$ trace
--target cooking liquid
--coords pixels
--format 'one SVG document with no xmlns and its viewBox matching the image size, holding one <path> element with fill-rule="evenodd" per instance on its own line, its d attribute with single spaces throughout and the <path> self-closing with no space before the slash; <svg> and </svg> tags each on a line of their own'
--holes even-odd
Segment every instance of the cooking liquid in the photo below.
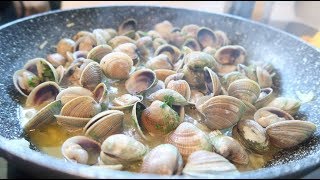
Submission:
<svg viewBox="0 0 320 180">
<path fill-rule="evenodd" d="M 61 147 L 64 141 L 73 136 L 79 135 L 83 135 L 82 131 L 72 132 L 68 132 L 62 127 L 56 123 L 54 123 L 47 126 L 29 132 L 28 136 L 33 144 L 41 151 L 49 155 L 54 156 L 58 158 L 63 158 L 61 151 Z M 235 164 L 239 171 L 246 171 L 253 170 L 261 168 L 270 160 L 277 151 L 276 149 L 272 149 L 267 153 L 263 155 L 255 154 L 253 153 L 249 154 L 249 161 L 248 165 L 239 165 Z M 144 142 L 136 131 L 132 120 L 131 119 L 131 108 L 123 111 L 125 113 L 124 124 L 124 134 L 131 136 L 144 143 L 150 150 L 160 144 L 165 143 L 164 141 L 159 138 L 156 139 L 150 143 Z M 113 82 L 108 82 L 105 84 L 112 84 L 112 86 L 108 86 L 109 103 L 111 103 L 114 98 L 127 93 L 124 86 L 124 81 L 118 81 Z M 186 114 L 185 121 L 191 122 L 204 131 L 209 132 L 207 128 L 197 121 L 199 121 L 201 116 L 197 116 L 197 111 L 193 108 L 186 106 L 185 109 Z M 134 172 L 139 172 L 142 161 L 138 161 L 128 165 L 124 165 L 124 170 Z M 26 118 L 22 120 L 27 122 L 26 114 L 31 110 L 22 109 L 21 116 Z M 223 133 L 230 135 L 230 130 Z M 145 103 L 150 104 L 150 101 Z"/>
</svg>

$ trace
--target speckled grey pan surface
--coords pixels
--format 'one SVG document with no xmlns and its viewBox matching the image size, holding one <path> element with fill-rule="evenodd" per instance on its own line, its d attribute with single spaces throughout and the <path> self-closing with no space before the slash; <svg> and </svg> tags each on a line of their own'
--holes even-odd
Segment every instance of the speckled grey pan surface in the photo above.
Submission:
<svg viewBox="0 0 320 180">
<path fill-rule="evenodd" d="M 58 177 L 65 178 L 69 177 L 126 178 L 159 178 L 159 176 L 137 174 L 126 172 L 117 172 L 109 170 L 97 171 L 88 169 L 84 166 L 80 165 L 67 164 L 62 160 L 51 157 L 17 144 L 10 140 L 23 137 L 17 110 L 22 97 L 14 89 L 12 81 L 12 74 L 17 70 L 29 59 L 37 57 L 44 57 L 47 53 L 55 51 L 53 47 L 61 38 L 70 37 L 80 30 L 91 30 L 98 28 L 116 27 L 124 20 L 128 18 L 134 18 L 138 20 L 139 28 L 144 30 L 151 29 L 153 25 L 164 20 L 169 20 L 176 26 L 181 26 L 192 23 L 225 31 L 233 43 L 243 45 L 247 50 L 249 60 L 261 60 L 271 62 L 275 67 L 280 77 L 277 82 L 280 86 L 281 96 L 296 97 L 295 91 L 305 92 L 312 91 L 315 95 L 314 100 L 308 103 L 304 103 L 301 107 L 299 116 L 313 122 L 318 126 L 317 131 L 312 138 L 298 147 L 279 153 L 267 167 L 259 170 L 247 172 L 234 176 L 223 176 L 231 178 L 259 178 L 292 177 L 303 175 L 320 166 L 320 122 L 319 118 L 320 110 L 320 52 L 287 33 L 281 32 L 272 28 L 243 19 L 231 16 L 179 9 L 156 7 L 117 7 L 107 7 L 83 9 L 67 11 L 57 11 L 22 19 L 0 27 L 0 92 L 1 96 L 0 100 L 0 155 L 13 162 L 24 170 L 39 177 Z M 41 51 L 39 47 L 45 40 L 49 43 Z M 68 29 L 66 25 L 72 22 L 76 24 Z M 213 177 L 222 178 L 217 176 Z"/>
</svg>

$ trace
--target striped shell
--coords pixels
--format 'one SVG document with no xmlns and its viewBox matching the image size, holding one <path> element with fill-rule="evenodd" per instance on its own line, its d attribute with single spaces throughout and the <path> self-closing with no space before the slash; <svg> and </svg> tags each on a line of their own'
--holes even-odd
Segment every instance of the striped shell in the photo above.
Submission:
<svg viewBox="0 0 320 180">
<path fill-rule="evenodd" d="M 27 131 L 28 131 L 39 128 L 42 126 L 47 125 L 55 121 L 55 116 L 53 116 L 59 114 L 62 106 L 60 100 L 57 100 L 52 102 L 51 103 L 44 107 L 33 117 L 24 125 L 24 130 Z"/>
<path fill-rule="evenodd" d="M 260 88 L 259 84 L 258 84 L 252 80 L 246 79 L 242 79 L 234 81 L 230 84 L 227 90 L 229 95 L 237 98 L 243 101 L 246 101 L 252 104 L 254 104 L 258 98 L 260 94 Z"/>
<path fill-rule="evenodd" d="M 235 166 L 222 156 L 216 153 L 202 150 L 201 151 L 197 151 L 191 154 L 188 159 L 186 164 L 183 170 L 183 174 L 186 175 L 193 177 L 201 177 L 206 178 L 210 177 L 212 178 L 216 176 L 217 177 L 223 177 L 231 173 L 233 174 L 238 172 L 237 168 Z"/>
<path fill-rule="evenodd" d="M 102 79 L 102 71 L 99 64 L 96 62 L 90 62 L 84 69 L 81 74 L 80 79 L 80 83 L 83 87 L 88 89 L 92 91 L 93 90 L 94 90 L 96 86 L 100 83 L 101 83 Z"/>
<path fill-rule="evenodd" d="M 282 148 L 290 148 L 295 146 L 309 139 L 316 130 L 316 126 L 314 123 L 305 121 L 297 120 L 291 120 L 289 121 L 284 121 L 278 122 L 268 126 L 266 129 L 266 132 L 270 139 L 271 144 L 272 144 L 277 147 Z"/>
<path fill-rule="evenodd" d="M 178 176 L 181 172 L 183 167 L 183 162 L 182 157 L 176 147 L 170 144 L 162 144 L 160 145 L 159 145 L 153 149 L 144 157 L 140 172 L 143 173 L 149 173 L 167 175 L 173 175 L 177 174 Z"/>
<path fill-rule="evenodd" d="M 106 165 L 122 164 L 126 164 L 134 161 L 141 160 L 148 150 L 147 147 L 140 142 L 129 136 L 127 136 L 123 134 L 115 134 L 110 136 L 104 140 L 101 146 L 101 150 L 100 157 L 101 161 Z"/>
<path fill-rule="evenodd" d="M 246 107 L 245 104 L 238 99 L 230 96 L 222 95 L 218 95 L 220 96 L 215 96 L 204 102 L 203 104 L 199 105 L 196 104 L 198 111 L 202 113 L 205 117 L 205 124 L 212 130 L 229 128 L 236 124 L 240 119 L 244 112 Z"/>
<path fill-rule="evenodd" d="M 188 122 L 182 122 L 176 129 L 176 130 L 169 134 L 166 139 L 166 142 L 175 146 L 178 148 L 184 160 L 187 160 L 190 154 L 194 152 L 199 150 L 203 150 L 212 151 L 212 145 L 210 144 L 208 136 L 194 125 Z"/>
<path fill-rule="evenodd" d="M 123 129 L 123 125 L 124 113 L 120 111 L 116 110 L 108 110 L 100 113 L 95 116 L 87 123 L 83 129 L 85 136 L 88 136 L 100 142 L 102 142 L 109 136 L 113 134 L 120 133 Z"/>
</svg>

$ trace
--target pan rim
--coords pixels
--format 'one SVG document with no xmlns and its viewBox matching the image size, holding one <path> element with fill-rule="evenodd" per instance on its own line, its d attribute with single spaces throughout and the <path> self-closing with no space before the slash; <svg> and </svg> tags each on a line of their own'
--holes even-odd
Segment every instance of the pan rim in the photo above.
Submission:
<svg viewBox="0 0 320 180">
<path fill-rule="evenodd" d="M 257 22 L 236 16 L 227 14 L 219 13 L 214 13 L 188 9 L 182 8 L 175 8 L 163 6 L 132 6 L 114 5 L 112 6 L 86 7 L 82 8 L 63 10 L 56 10 L 34 15 L 16 20 L 0 26 L 0 31 L 10 26 L 26 21 L 40 17 L 50 15 L 57 13 L 57 14 L 65 12 L 77 11 L 82 10 L 119 7 L 156 8 L 162 8 L 174 10 L 181 10 L 185 11 L 205 13 L 223 17 L 226 17 L 234 19 L 259 26 L 261 26 L 266 29 L 288 36 L 313 49 L 319 53 L 319 50 L 297 37 L 282 30 Z M 252 177 L 267 178 L 271 178 L 289 176 L 293 174 L 302 173 L 302 171 L 307 171 L 311 171 L 320 165 L 320 157 L 317 158 L 310 155 L 296 162 L 292 162 L 282 165 L 277 165 L 273 167 L 265 168 L 260 169 L 246 172 L 242 172 L 240 176 L 231 176 L 234 178 L 248 178 Z M 55 163 L 49 164 L 44 164 L 43 159 L 32 159 L 32 157 L 38 156 L 39 152 L 32 151 L 33 155 L 25 157 L 21 157 L 22 153 L 18 151 L 10 149 L 10 148 L 6 142 L 6 138 L 2 139 L 4 137 L 0 136 L 0 151 L 3 150 L 5 155 L 8 159 L 13 158 L 9 156 L 15 156 L 21 158 L 26 161 L 30 163 L 36 164 L 40 166 L 44 166 L 49 169 L 58 170 L 65 173 L 76 176 L 78 175 L 73 173 L 76 171 L 67 171 L 73 169 L 81 169 L 78 164 L 74 166 L 72 165 L 70 169 L 65 169 L 56 165 Z M 158 176 L 133 173 L 129 172 L 129 174 L 134 174 L 135 178 L 156 178 L 169 177 L 167 176 Z M 310 164 L 304 163 L 304 167 L 294 164 L 301 161 L 305 161 L 314 162 L 314 164 Z M 57 162 L 62 162 L 60 159 L 45 155 L 49 159 L 51 159 Z M 274 173 L 275 168 L 277 171 L 282 170 L 280 174 Z M 122 172 L 117 174 L 122 174 L 126 177 L 132 177 L 124 174 L 127 174 Z M 96 177 L 96 173 L 92 176 L 88 176 L 88 178 L 92 178 Z M 97 173 L 97 176 L 100 177 L 99 173 Z M 260 173 L 265 173 L 264 176 Z M 282 167 L 287 166 L 286 169 Z M 117 170 L 112 172 L 118 172 Z M 114 174 L 108 174 L 112 176 Z"/>
</svg>

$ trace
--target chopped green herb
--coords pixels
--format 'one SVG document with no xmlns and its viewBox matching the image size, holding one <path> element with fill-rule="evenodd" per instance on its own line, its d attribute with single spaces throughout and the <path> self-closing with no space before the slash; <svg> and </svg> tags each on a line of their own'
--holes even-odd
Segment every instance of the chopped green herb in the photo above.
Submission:
<svg viewBox="0 0 320 180">
<path fill-rule="evenodd" d="M 48 65 L 41 62 L 43 69 L 43 74 L 42 72 L 43 78 L 44 81 L 50 80 L 51 81 L 55 81 L 54 75 L 52 71 Z"/>
<path fill-rule="evenodd" d="M 36 87 L 37 86 L 38 78 L 36 77 L 34 77 L 28 80 L 28 85 L 31 87 Z"/>
<path fill-rule="evenodd" d="M 148 33 L 143 31 L 139 31 L 139 33 L 143 36 L 147 36 L 148 34 Z"/>
<path fill-rule="evenodd" d="M 172 107 L 173 102 L 175 101 L 174 97 L 169 95 L 165 95 L 164 98 L 164 103 L 171 107 Z"/>
<path fill-rule="evenodd" d="M 167 104 L 165 102 L 159 107 L 164 108 L 165 108 L 166 105 L 167 107 Z"/>
<path fill-rule="evenodd" d="M 159 130 L 161 127 L 158 123 L 157 125 L 156 123 L 155 128 Z"/>
<path fill-rule="evenodd" d="M 105 103 L 101 103 L 101 110 L 103 111 L 107 110 L 107 105 Z"/>
</svg>

